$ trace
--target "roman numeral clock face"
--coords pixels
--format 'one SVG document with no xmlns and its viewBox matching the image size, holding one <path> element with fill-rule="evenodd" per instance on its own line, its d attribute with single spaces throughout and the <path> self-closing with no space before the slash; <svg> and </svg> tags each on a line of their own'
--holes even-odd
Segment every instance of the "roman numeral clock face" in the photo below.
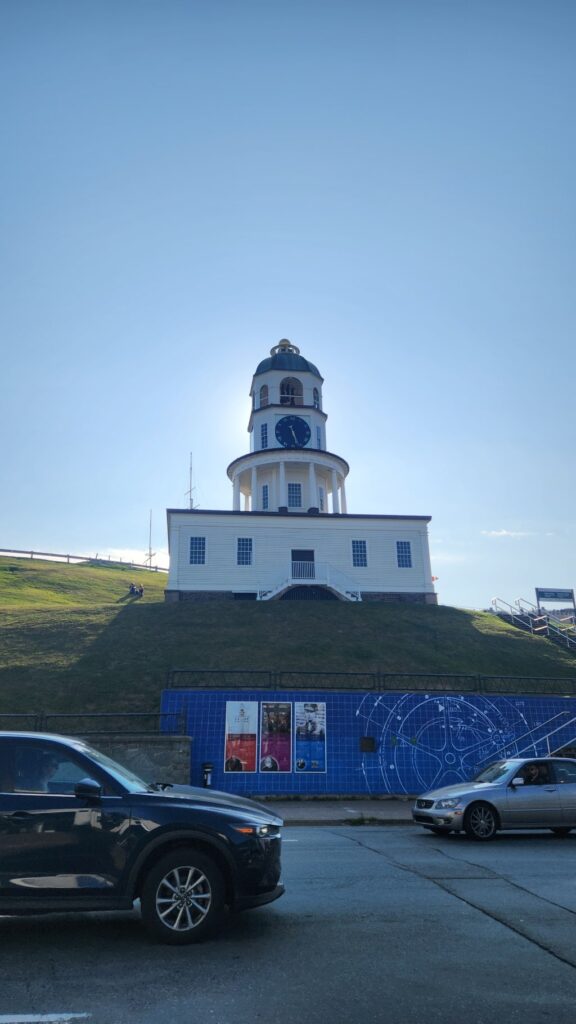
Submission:
<svg viewBox="0 0 576 1024">
<path fill-rule="evenodd" d="M 310 427 L 304 418 L 292 415 L 283 417 L 276 423 L 275 432 L 276 438 L 280 445 L 286 448 L 304 448 L 309 441 L 311 436 Z"/>
</svg>

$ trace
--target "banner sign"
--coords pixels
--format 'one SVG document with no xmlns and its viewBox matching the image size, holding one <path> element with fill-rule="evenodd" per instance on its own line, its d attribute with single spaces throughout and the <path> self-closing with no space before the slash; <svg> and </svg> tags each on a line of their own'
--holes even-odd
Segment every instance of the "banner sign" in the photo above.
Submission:
<svg viewBox="0 0 576 1024">
<path fill-rule="evenodd" d="M 292 768 L 291 754 L 292 742 L 292 706 L 290 702 L 261 702 L 261 713 L 260 761 L 259 766 L 261 772 L 290 772 Z"/>
<path fill-rule="evenodd" d="M 295 771 L 300 773 L 305 772 L 326 772 L 326 702 L 295 702 L 294 706 L 295 722 Z"/>
<path fill-rule="evenodd" d="M 226 718 L 224 768 L 224 772 L 256 772 L 258 717 L 258 702 L 250 701 L 226 701 Z"/>
<path fill-rule="evenodd" d="M 563 601 L 569 601 L 574 603 L 574 590 L 546 589 L 536 588 L 536 597 L 538 602 L 542 600 Z"/>
</svg>

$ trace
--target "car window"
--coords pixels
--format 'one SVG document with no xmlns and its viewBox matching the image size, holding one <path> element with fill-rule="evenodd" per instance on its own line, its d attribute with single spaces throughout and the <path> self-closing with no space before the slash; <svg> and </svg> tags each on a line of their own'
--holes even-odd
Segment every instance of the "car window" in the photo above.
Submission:
<svg viewBox="0 0 576 1024">
<path fill-rule="evenodd" d="M 569 762 L 555 761 L 554 764 L 554 768 L 556 779 L 559 784 L 566 783 L 576 783 L 576 765 Z"/>
<path fill-rule="evenodd" d="M 88 774 L 86 766 L 80 763 L 63 748 L 41 743 L 20 743 L 16 742 L 13 747 L 13 792 L 42 792 L 56 794 L 73 794 L 75 785 Z"/>
<path fill-rule="evenodd" d="M 501 778 L 510 770 L 514 763 L 511 761 L 500 761 L 492 764 L 483 769 L 474 777 L 472 781 L 479 782 L 494 782 Z"/>
</svg>

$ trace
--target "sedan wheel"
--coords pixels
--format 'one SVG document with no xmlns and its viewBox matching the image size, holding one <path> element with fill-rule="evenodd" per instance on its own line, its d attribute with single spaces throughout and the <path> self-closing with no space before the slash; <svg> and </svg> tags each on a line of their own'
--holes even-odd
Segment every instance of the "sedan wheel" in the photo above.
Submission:
<svg viewBox="0 0 576 1024">
<path fill-rule="evenodd" d="M 183 944 L 198 941 L 212 933 L 221 922 L 224 905 L 224 883 L 220 872 L 210 859 L 192 849 L 182 849 L 167 855 L 158 862 L 145 879 L 141 898 L 142 916 L 146 925 L 161 941 L 172 944 Z"/>
<path fill-rule="evenodd" d="M 572 831 L 572 827 L 554 827 L 550 829 L 555 835 L 563 837 L 568 835 Z"/>
<path fill-rule="evenodd" d="M 468 837 L 478 841 L 487 841 L 493 839 L 496 834 L 498 827 L 498 820 L 495 812 L 490 805 L 483 803 L 472 804 L 466 813 L 464 821 L 464 828 Z"/>
</svg>

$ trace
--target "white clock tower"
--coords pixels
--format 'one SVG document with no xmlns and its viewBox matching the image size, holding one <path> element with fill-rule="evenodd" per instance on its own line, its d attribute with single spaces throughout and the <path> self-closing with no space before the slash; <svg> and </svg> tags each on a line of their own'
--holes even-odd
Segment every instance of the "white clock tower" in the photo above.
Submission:
<svg viewBox="0 0 576 1024">
<path fill-rule="evenodd" d="M 250 450 L 230 463 L 227 472 L 233 488 L 232 509 L 167 509 L 170 571 L 165 595 L 167 601 L 246 600 L 336 600 L 352 602 L 379 601 L 436 603 L 429 556 L 427 528 L 429 515 L 349 514 L 344 484 L 350 468 L 345 460 L 327 449 L 321 373 L 285 338 L 270 350 L 270 356 L 259 363 L 251 381 Z"/>
<path fill-rule="evenodd" d="M 270 352 L 270 356 L 259 364 L 254 375 L 250 392 L 252 407 L 248 428 L 250 435 L 250 452 L 232 462 L 227 471 L 233 486 L 233 507 L 235 511 L 299 512 L 313 510 L 323 513 L 347 513 L 345 483 L 349 468 L 346 460 L 326 450 L 326 414 L 323 410 L 322 389 L 323 380 L 316 366 L 300 355 L 300 349 L 284 338 Z"/>
</svg>

